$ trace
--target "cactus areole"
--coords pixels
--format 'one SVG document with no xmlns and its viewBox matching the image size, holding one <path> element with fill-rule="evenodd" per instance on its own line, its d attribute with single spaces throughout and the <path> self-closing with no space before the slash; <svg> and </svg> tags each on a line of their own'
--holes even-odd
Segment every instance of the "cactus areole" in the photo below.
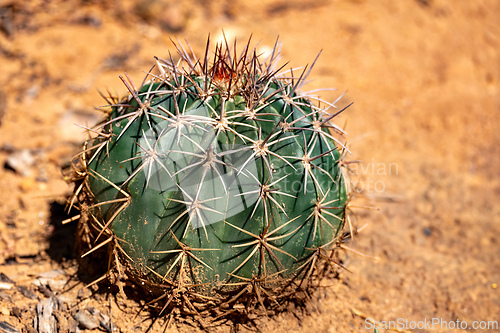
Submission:
<svg viewBox="0 0 500 333">
<path fill-rule="evenodd" d="M 82 152 L 72 161 L 76 171 L 74 201 L 81 209 L 80 224 L 88 253 L 107 248 L 110 252 L 110 266 L 123 276 L 123 271 L 132 280 L 164 296 L 167 305 L 181 304 L 188 309 L 201 311 L 209 306 L 230 309 L 243 300 L 254 304 L 256 308 L 271 306 L 300 290 L 306 290 L 327 264 L 337 264 L 335 251 L 343 240 L 348 192 L 348 186 L 342 167 L 346 149 L 343 143 L 343 131 L 331 121 L 341 110 L 317 97 L 300 91 L 311 69 L 287 70 L 278 67 L 279 43 L 265 60 L 248 43 L 239 55 L 225 44 L 218 45 L 212 54 L 208 42 L 205 55 L 200 59 L 179 44 L 175 44 L 180 57 L 178 61 L 157 59 L 155 68 L 149 72 L 142 86 L 136 88 L 127 75 L 120 77 L 130 94 L 124 99 L 107 97 L 106 119 L 91 130 Z"/>
</svg>

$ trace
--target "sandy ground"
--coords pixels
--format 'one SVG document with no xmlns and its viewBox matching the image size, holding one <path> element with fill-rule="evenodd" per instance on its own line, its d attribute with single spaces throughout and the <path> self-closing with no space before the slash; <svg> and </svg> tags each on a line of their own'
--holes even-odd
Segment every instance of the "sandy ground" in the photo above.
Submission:
<svg viewBox="0 0 500 333">
<path fill-rule="evenodd" d="M 194 50 L 202 53 L 208 32 L 216 42 L 223 28 L 228 39 L 236 38 L 243 44 L 251 34 L 263 50 L 273 46 L 277 35 L 283 43 L 282 57 L 295 68 L 309 63 L 323 50 L 306 89 L 335 87 L 339 90 L 322 92 L 323 99 L 333 100 L 347 90 L 340 106 L 355 103 L 338 121 L 346 126 L 353 159 L 363 161 L 353 167 L 360 192 L 354 204 L 378 209 L 354 208 L 356 226 L 366 228 L 348 245 L 369 257 L 346 253 L 346 264 L 351 272 L 343 272 L 338 279 L 327 280 L 304 309 L 293 309 L 277 316 L 259 319 L 254 327 L 224 325 L 216 331 L 309 332 L 374 332 L 373 319 L 381 331 L 462 332 L 466 326 L 483 325 L 472 332 L 497 332 L 500 321 L 500 189 L 500 18 L 500 1 L 459 1 L 431 0 L 379 1 L 349 0 L 261 1 L 256 4 L 244 1 L 148 1 L 144 0 L 112 1 L 76 0 L 18 1 L 0 0 L 0 332 L 35 332 L 33 324 L 37 304 L 44 304 L 54 293 L 61 301 L 57 315 L 60 332 L 77 331 L 74 314 L 92 308 L 94 317 L 110 318 L 118 332 L 142 332 L 152 323 L 136 316 L 140 304 L 83 288 L 86 282 L 73 277 L 78 265 L 72 250 L 74 225 L 63 226 L 65 200 L 72 190 L 60 173 L 85 138 L 84 132 L 73 123 L 92 125 L 101 117 L 92 108 L 104 104 L 96 89 L 108 89 L 122 95 L 125 91 L 117 75 L 127 72 L 138 83 L 154 62 L 153 56 L 165 57 L 175 49 L 168 38 L 187 39 Z M 196 329 L 183 322 L 173 324 L 169 331 L 191 332 Z M 397 326 L 395 331 L 384 328 L 390 321 Z M 99 333 L 104 327 L 86 330 Z M 160 331 L 160 320 L 152 331 Z"/>
</svg>

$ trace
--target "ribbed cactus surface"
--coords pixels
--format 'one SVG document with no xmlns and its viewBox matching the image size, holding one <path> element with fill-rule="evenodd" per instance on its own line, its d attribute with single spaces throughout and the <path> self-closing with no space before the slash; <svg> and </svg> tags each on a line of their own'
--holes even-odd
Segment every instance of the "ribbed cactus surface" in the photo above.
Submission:
<svg viewBox="0 0 500 333">
<path fill-rule="evenodd" d="M 345 148 L 342 142 L 342 130 L 331 122 L 339 112 L 335 106 L 301 90 L 311 69 L 285 71 L 277 67 L 279 46 L 265 60 L 247 45 L 239 55 L 222 43 L 211 56 L 209 44 L 202 60 L 178 44 L 180 61 L 156 59 L 156 69 L 150 72 L 144 84 L 137 89 L 127 76 L 121 78 L 130 94 L 124 100 L 108 97 L 109 106 L 105 120 L 90 131 L 92 135 L 78 159 L 79 180 L 74 197 L 80 201 L 83 228 L 91 252 L 104 245 L 111 248 L 114 268 L 128 272 L 132 279 L 171 294 L 184 294 L 181 298 L 203 300 L 226 305 L 234 303 L 244 294 L 261 303 L 279 300 L 284 291 L 303 288 L 321 260 L 334 261 L 330 255 L 340 240 L 343 231 L 348 194 L 341 161 Z"/>
</svg>

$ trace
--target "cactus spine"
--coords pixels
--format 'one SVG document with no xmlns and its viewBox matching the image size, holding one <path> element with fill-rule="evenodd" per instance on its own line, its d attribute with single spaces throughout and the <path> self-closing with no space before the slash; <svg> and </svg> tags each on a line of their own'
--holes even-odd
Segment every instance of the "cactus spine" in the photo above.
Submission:
<svg viewBox="0 0 500 333">
<path fill-rule="evenodd" d="M 298 290 L 307 290 L 322 263 L 336 264 L 334 250 L 343 239 L 348 195 L 348 182 L 342 169 L 342 162 L 346 149 L 342 141 L 343 131 L 331 122 L 341 111 L 335 105 L 300 91 L 311 69 L 306 68 L 296 77 L 293 70 L 285 71 L 277 66 L 279 51 L 278 43 L 266 61 L 260 58 L 249 42 L 239 56 L 225 44 L 217 45 L 211 61 L 208 42 L 204 58 L 200 59 L 177 43 L 180 61 L 156 59 L 156 71 L 150 71 L 143 85 L 137 89 L 127 76 L 121 78 L 130 95 L 122 100 L 109 96 L 105 120 L 89 131 L 91 136 L 73 163 L 77 174 L 75 192 L 71 204 L 78 201 L 81 212 L 80 223 L 89 254 L 102 247 L 109 248 L 115 270 L 146 286 L 152 294 L 165 295 L 164 309 L 175 306 L 197 312 L 213 309 L 224 312 L 243 300 L 255 307 L 271 308 Z"/>
</svg>

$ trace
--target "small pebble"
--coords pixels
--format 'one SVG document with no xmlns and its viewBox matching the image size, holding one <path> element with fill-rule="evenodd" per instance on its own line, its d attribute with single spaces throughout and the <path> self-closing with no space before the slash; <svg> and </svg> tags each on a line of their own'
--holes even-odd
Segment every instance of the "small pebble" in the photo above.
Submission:
<svg viewBox="0 0 500 333">
<path fill-rule="evenodd" d="M 0 308 L 0 313 L 5 316 L 10 316 L 10 311 L 8 307 L 4 306 Z"/>
<path fill-rule="evenodd" d="M 33 153 L 28 149 L 24 149 L 16 151 L 9 155 L 5 163 L 5 168 L 10 169 L 23 176 L 24 177 L 32 176 L 33 172 L 32 168 L 35 162 L 35 157 Z"/>
<path fill-rule="evenodd" d="M 0 282 L 0 289 L 7 289 L 5 290 L 11 289 L 14 285 L 13 283 L 5 282 Z"/>
<path fill-rule="evenodd" d="M 52 270 L 44 272 L 38 274 L 37 277 L 44 278 L 54 278 L 60 275 L 64 275 L 66 274 L 64 270 L 60 269 L 56 269 Z M 44 217 L 39 215 L 39 217 Z M 43 215 L 43 213 L 41 214 Z"/>
<path fill-rule="evenodd" d="M 21 293 L 24 296 L 30 299 L 37 299 L 37 295 L 32 291 L 26 287 L 24 286 L 18 286 L 17 288 Z"/>
<path fill-rule="evenodd" d="M 0 273 L 0 282 L 2 282 L 14 284 L 14 281 L 9 278 L 8 276 L 3 273 Z"/>
<path fill-rule="evenodd" d="M 95 328 L 99 327 L 99 325 L 98 321 L 91 316 L 88 312 L 83 310 L 79 310 L 74 316 L 74 318 L 79 324 L 82 328 L 89 329 L 95 329 Z"/>
<path fill-rule="evenodd" d="M 9 323 L 4 321 L 0 321 L 0 332 L 3 333 L 21 333 L 21 331 Z"/>
</svg>

